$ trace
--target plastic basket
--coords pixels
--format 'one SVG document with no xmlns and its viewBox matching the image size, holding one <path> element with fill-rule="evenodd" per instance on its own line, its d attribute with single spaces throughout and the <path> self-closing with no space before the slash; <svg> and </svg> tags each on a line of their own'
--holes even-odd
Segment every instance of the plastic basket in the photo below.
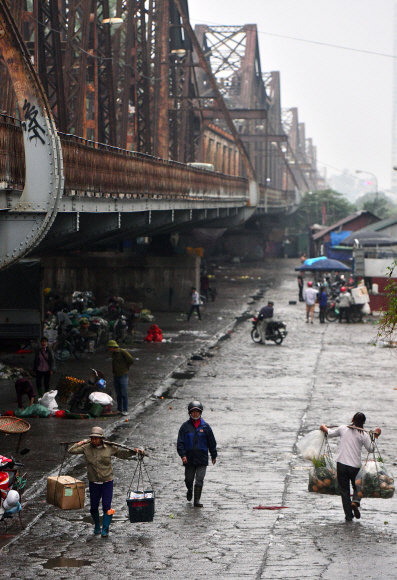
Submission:
<svg viewBox="0 0 397 580">
<path fill-rule="evenodd" d="M 146 467 L 143 462 L 143 457 L 138 457 L 138 463 L 133 475 L 130 486 L 127 493 L 127 499 L 126 499 L 129 512 L 129 519 L 131 523 L 148 522 L 152 522 L 154 518 L 155 504 L 155 496 Z M 145 489 L 144 484 L 143 470 L 144 470 L 151 489 Z M 137 482 L 135 486 L 136 490 L 131 490 L 136 474 L 137 476 Z"/>
<path fill-rule="evenodd" d="M 129 519 L 131 523 L 148 522 L 152 522 L 154 518 L 155 502 L 155 495 L 153 490 L 145 490 L 143 491 L 130 491 L 127 497 L 127 504 L 129 511 Z"/>
</svg>

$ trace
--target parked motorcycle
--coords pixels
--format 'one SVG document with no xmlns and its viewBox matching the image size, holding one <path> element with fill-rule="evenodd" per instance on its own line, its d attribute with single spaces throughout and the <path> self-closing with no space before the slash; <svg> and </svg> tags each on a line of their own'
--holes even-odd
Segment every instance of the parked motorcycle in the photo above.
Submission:
<svg viewBox="0 0 397 580">
<path fill-rule="evenodd" d="M 21 471 L 23 463 L 14 461 L 14 459 L 0 456 L 0 522 L 6 519 L 11 518 L 18 513 L 22 524 L 21 513 L 25 505 L 21 505 L 21 499 L 26 483 L 27 478 L 26 473 L 22 474 Z M 21 451 L 20 455 L 24 455 L 30 451 L 28 448 Z"/>
<path fill-rule="evenodd" d="M 275 342 L 275 344 L 280 345 L 286 337 L 288 333 L 286 329 L 286 324 L 281 321 L 273 321 L 268 323 L 266 333 L 265 340 L 269 340 Z M 262 343 L 262 337 L 258 327 L 259 320 L 258 317 L 254 317 L 252 321 L 252 325 L 251 336 L 252 340 L 256 343 Z"/>
<path fill-rule="evenodd" d="M 104 374 L 100 371 L 90 368 L 91 374 L 88 381 L 83 383 L 79 389 L 72 393 L 68 401 L 67 401 L 70 406 L 70 413 L 87 413 L 92 403 L 89 400 L 89 396 L 92 392 L 99 391 L 104 391 L 106 388 L 106 383 Z"/>
<path fill-rule="evenodd" d="M 349 308 L 349 320 L 354 323 L 361 322 L 363 316 L 362 307 L 364 305 L 358 304 L 351 304 Z M 328 322 L 334 322 L 339 319 L 339 305 L 337 300 L 330 303 L 327 309 L 325 316 Z"/>
</svg>

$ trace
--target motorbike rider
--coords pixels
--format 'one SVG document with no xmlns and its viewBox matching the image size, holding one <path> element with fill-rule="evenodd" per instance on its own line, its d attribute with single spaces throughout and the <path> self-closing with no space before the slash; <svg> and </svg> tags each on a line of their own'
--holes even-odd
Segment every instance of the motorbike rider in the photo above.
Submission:
<svg viewBox="0 0 397 580">
<path fill-rule="evenodd" d="M 273 321 L 274 305 L 273 301 L 269 300 L 266 306 L 262 307 L 259 312 L 258 319 L 258 329 L 261 336 L 262 342 L 265 343 L 267 332 L 268 324 Z"/>
<path fill-rule="evenodd" d="M 352 295 L 347 290 L 345 286 L 342 285 L 339 297 L 339 323 L 341 323 L 344 315 L 348 324 L 350 322 L 349 313 L 350 306 L 352 303 Z"/>
</svg>

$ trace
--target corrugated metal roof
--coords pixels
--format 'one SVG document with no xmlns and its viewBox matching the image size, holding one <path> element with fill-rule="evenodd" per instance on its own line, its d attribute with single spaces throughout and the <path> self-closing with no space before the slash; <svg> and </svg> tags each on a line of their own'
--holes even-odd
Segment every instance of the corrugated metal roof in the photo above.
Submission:
<svg viewBox="0 0 397 580">
<path fill-rule="evenodd" d="M 376 217 L 373 213 L 365 210 L 362 210 L 349 215 L 328 227 L 313 235 L 313 240 L 316 241 L 341 226 L 352 221 L 358 217 L 364 214 L 372 215 Z"/>
</svg>

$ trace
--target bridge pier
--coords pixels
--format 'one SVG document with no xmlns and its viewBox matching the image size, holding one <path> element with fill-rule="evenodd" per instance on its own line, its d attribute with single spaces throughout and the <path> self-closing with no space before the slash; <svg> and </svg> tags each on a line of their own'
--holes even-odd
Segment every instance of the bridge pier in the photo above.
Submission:
<svg viewBox="0 0 397 580">
<path fill-rule="evenodd" d="M 189 304 L 189 293 L 191 286 L 199 287 L 201 258 L 192 255 L 161 257 L 151 257 L 124 256 L 114 253 L 109 252 L 100 254 L 89 254 L 78 256 L 46 256 L 41 259 L 44 270 L 44 286 L 52 289 L 53 293 L 58 294 L 69 302 L 72 292 L 76 290 L 91 290 L 94 294 L 98 305 L 107 304 L 107 299 L 112 295 L 122 296 L 126 300 L 136 302 L 142 302 L 145 308 L 156 311 L 186 311 Z"/>
</svg>

